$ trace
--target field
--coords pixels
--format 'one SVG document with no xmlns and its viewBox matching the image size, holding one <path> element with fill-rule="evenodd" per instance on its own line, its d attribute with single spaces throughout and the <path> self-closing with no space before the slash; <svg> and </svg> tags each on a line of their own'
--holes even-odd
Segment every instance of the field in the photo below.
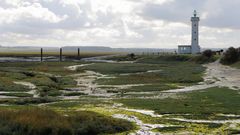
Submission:
<svg viewBox="0 0 240 135">
<path fill-rule="evenodd" d="M 223 78 L 217 74 L 211 72 L 214 69 L 219 72 L 226 68 L 216 64 L 207 63 L 215 60 L 199 60 L 199 56 L 183 55 L 150 55 L 146 56 L 138 55 L 133 57 L 122 55 L 118 55 L 104 58 L 106 60 L 98 61 L 54 62 L 8 62 L 0 63 L 0 134 L 7 135 L 13 133 L 17 134 L 52 135 L 70 134 L 74 135 L 83 134 L 126 134 L 133 133 L 144 134 L 148 133 L 177 134 L 236 134 L 240 133 L 240 115 L 239 88 L 238 80 L 228 79 L 228 77 L 234 77 L 239 72 L 229 67 L 229 72 L 238 72 L 233 75 L 229 73 Z"/>
</svg>

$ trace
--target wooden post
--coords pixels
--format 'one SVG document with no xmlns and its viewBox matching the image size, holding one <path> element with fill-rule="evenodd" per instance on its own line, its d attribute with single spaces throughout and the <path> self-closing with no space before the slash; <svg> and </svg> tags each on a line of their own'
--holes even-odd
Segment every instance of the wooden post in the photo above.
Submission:
<svg viewBox="0 0 240 135">
<path fill-rule="evenodd" d="M 80 57 L 80 48 L 78 48 L 78 60 Z"/>
<path fill-rule="evenodd" d="M 62 48 L 60 48 L 60 63 L 62 60 Z"/>
<path fill-rule="evenodd" d="M 41 63 L 43 60 L 43 48 L 41 48 Z"/>
</svg>

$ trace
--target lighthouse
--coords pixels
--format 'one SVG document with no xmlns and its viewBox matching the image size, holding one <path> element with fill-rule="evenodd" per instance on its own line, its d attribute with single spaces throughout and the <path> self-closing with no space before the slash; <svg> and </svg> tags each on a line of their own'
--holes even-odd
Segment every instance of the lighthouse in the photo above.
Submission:
<svg viewBox="0 0 240 135">
<path fill-rule="evenodd" d="M 200 53 L 201 50 L 199 44 L 199 23 L 200 19 L 197 15 L 197 11 L 195 10 L 194 9 L 193 17 L 191 17 L 192 26 L 191 41 L 191 45 L 179 45 L 178 48 L 178 53 L 181 54 L 196 54 Z"/>
<path fill-rule="evenodd" d="M 195 54 L 200 53 L 199 38 L 199 23 L 200 19 L 197 15 L 197 11 L 195 9 L 194 12 L 193 17 L 191 17 L 192 27 L 192 33 L 191 46 L 192 54 Z"/>
</svg>

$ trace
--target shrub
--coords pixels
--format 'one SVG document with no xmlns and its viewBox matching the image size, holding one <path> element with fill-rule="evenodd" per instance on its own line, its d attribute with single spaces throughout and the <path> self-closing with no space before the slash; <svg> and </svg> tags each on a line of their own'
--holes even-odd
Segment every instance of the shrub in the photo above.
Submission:
<svg viewBox="0 0 240 135">
<path fill-rule="evenodd" d="M 83 111 L 77 113 L 72 117 L 74 124 L 75 134 L 78 135 L 95 135 L 100 133 L 111 134 L 118 132 L 128 131 L 129 130 L 133 129 L 133 125 L 130 123 L 124 120 L 116 119 L 106 116 L 102 115 L 92 112 Z"/>
<path fill-rule="evenodd" d="M 214 57 L 214 52 L 211 50 L 206 50 L 204 51 L 203 51 L 201 55 L 196 56 L 191 59 L 193 61 L 197 63 L 204 64 L 205 63 L 214 62 L 216 59 L 216 57 Z"/>
<path fill-rule="evenodd" d="M 128 55 L 131 59 L 134 59 L 135 55 L 136 54 L 132 53 Z"/>
<path fill-rule="evenodd" d="M 213 53 L 212 50 L 206 50 L 201 54 L 204 56 L 208 58 L 209 58 L 213 57 Z"/>
<path fill-rule="evenodd" d="M 15 134 L 24 135 L 63 135 L 67 134 L 71 135 L 72 134 L 71 123 L 63 116 L 55 112 L 50 110 L 39 109 L 35 108 L 37 109 L 26 109 L 17 111 L 3 110 L 0 111 L 0 134 L 9 135 Z"/>
<path fill-rule="evenodd" d="M 239 49 L 236 49 L 232 47 L 230 47 L 225 53 L 222 59 L 221 60 L 222 65 L 223 64 L 228 64 L 226 65 L 231 64 L 232 64 L 238 61 L 239 59 L 240 54 L 239 53 Z"/>
</svg>

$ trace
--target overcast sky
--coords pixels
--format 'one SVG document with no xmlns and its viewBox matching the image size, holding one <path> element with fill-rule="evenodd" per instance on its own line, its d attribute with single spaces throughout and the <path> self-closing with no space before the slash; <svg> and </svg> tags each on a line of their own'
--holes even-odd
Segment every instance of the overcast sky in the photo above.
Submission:
<svg viewBox="0 0 240 135">
<path fill-rule="evenodd" d="M 176 48 L 178 44 L 190 44 L 191 25 L 190 18 L 195 8 L 198 11 L 201 18 L 200 26 L 200 45 L 205 48 L 209 47 L 213 48 L 233 46 L 238 47 L 240 44 L 240 0 L 0 0 L 0 44 L 8 46 L 21 45 L 26 46 L 71 46 L 75 45 L 84 46 L 90 45 L 95 46 L 124 47 L 151 48 Z"/>
</svg>

